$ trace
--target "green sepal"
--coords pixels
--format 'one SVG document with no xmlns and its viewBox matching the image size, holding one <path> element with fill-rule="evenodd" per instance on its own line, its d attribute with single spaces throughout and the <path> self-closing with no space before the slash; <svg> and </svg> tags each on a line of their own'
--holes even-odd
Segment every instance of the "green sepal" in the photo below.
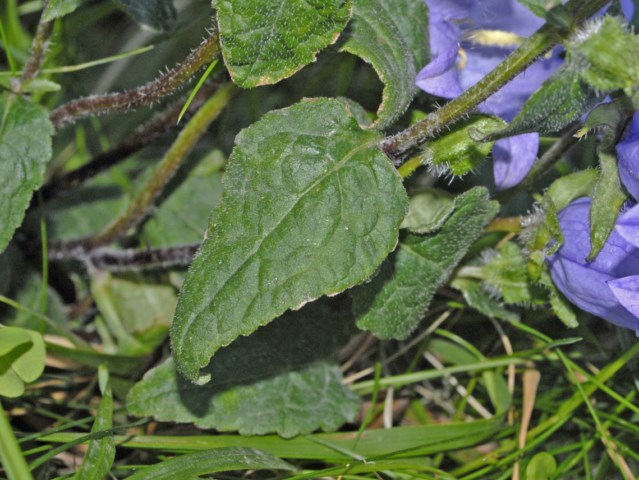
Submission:
<svg viewBox="0 0 639 480">
<path fill-rule="evenodd" d="M 600 151 L 599 154 L 600 172 L 598 180 L 593 190 L 590 214 L 591 236 L 591 250 L 586 261 L 592 261 L 604 245 L 613 228 L 619 212 L 624 203 L 628 197 L 622 186 L 619 176 L 617 161 L 614 155 Z"/>
<path fill-rule="evenodd" d="M 471 115 L 470 117 L 457 123 L 444 135 L 426 144 L 421 153 L 421 160 L 423 165 L 430 166 L 438 173 L 459 176 L 472 172 L 486 159 L 493 146 L 493 141 L 478 140 L 474 138 L 487 136 L 496 131 L 501 131 L 507 123 L 496 117 L 481 115 Z"/>
<path fill-rule="evenodd" d="M 420 234 L 430 233 L 439 229 L 453 212 L 455 208 L 455 197 L 445 190 L 433 189 L 424 190 L 412 195 L 409 201 L 408 211 L 400 227 L 408 230 L 413 233 Z"/>
</svg>

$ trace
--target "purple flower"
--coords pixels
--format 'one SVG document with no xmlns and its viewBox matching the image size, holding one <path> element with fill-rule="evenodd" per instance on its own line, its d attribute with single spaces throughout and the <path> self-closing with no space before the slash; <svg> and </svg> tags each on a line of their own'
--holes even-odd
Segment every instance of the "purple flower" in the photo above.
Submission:
<svg viewBox="0 0 639 480">
<path fill-rule="evenodd" d="M 573 202 L 559 213 L 559 220 L 565 243 L 548 261 L 551 276 L 558 289 L 574 304 L 584 310 L 601 317 L 617 325 L 633 329 L 639 334 L 639 205 L 631 201 L 620 215 L 611 234 L 596 258 L 591 263 L 585 260 L 590 251 L 590 198 L 583 198 Z M 639 113 L 635 113 L 622 139 L 616 147 L 619 164 L 620 177 L 628 192 L 635 200 L 639 200 Z"/>
<path fill-rule="evenodd" d="M 569 301 L 583 310 L 607 320 L 618 326 L 633 329 L 639 334 L 639 249 L 636 244 L 630 242 L 614 229 L 600 252 L 592 262 L 585 262 L 591 248 L 589 215 L 591 202 L 590 198 L 582 198 L 573 202 L 559 213 L 559 219 L 564 241 L 562 247 L 547 260 L 553 282 Z M 636 218 L 639 213 L 639 206 L 635 206 L 621 214 L 618 224 L 622 224 L 631 217 Z"/>
<path fill-rule="evenodd" d="M 522 37 L 530 36 L 545 22 L 514 0 L 426 0 L 430 12 L 429 25 L 430 31 L 431 61 L 419 72 L 416 84 L 423 90 L 430 94 L 449 99 L 455 98 L 480 80 L 516 48 Z M 516 115 L 523 104 L 559 66 L 562 62 L 556 51 L 551 57 L 536 62 L 480 105 L 479 109 L 483 112 L 496 115 L 510 122 Z M 538 148 L 538 133 L 529 133 L 497 141 L 493 150 L 495 183 L 499 189 L 509 188 L 519 183 L 525 176 L 536 159 Z"/>
</svg>

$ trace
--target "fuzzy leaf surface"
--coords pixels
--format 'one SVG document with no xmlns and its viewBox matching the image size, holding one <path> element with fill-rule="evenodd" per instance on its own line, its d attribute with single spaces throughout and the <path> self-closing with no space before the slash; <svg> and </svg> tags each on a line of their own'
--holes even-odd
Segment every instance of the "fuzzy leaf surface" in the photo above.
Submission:
<svg viewBox="0 0 639 480">
<path fill-rule="evenodd" d="M 286 109 L 267 114 L 259 121 L 239 134 L 228 164 L 222 201 L 212 216 L 208 234 L 186 277 L 171 331 L 173 354 L 179 369 L 189 380 L 198 381 L 199 372 L 218 349 L 270 322 L 288 309 L 295 309 L 320 296 L 338 293 L 367 279 L 396 245 L 399 226 L 407 209 L 407 197 L 398 173 L 377 146 L 379 138 L 375 132 L 362 130 L 345 102 L 331 99 L 317 99 L 304 101 Z"/>
<path fill-rule="evenodd" d="M 204 371 L 213 379 L 207 385 L 199 386 L 185 380 L 177 373 L 173 361 L 169 360 L 149 372 L 131 391 L 128 398 L 128 410 L 130 414 L 140 416 L 152 415 L 159 420 L 192 423 L 201 428 L 214 428 L 221 431 L 238 431 L 243 434 L 253 435 L 276 432 L 286 438 L 318 429 L 333 430 L 345 422 L 353 419 L 360 401 L 342 384 L 342 376 L 331 356 L 345 343 L 354 329 L 348 306 L 335 305 L 335 300 L 320 301 L 308 305 L 297 312 L 288 312 L 269 325 L 219 351 Z"/>
<path fill-rule="evenodd" d="M 136 22 L 153 30 L 160 32 L 169 32 L 174 28 L 177 17 L 177 13 L 173 4 L 173 0 L 113 0 L 121 9 L 133 18 Z"/>
<path fill-rule="evenodd" d="M 335 42 L 350 19 L 351 1 L 346 0 L 213 0 L 213 5 L 216 10 L 220 35 L 220 42 L 225 63 L 235 83 L 244 88 L 248 88 L 275 83 L 290 76 L 315 59 L 319 51 Z"/>
<path fill-rule="evenodd" d="M 448 279 L 452 271 L 471 245 L 480 235 L 484 227 L 497 213 L 498 203 L 490 200 L 486 188 L 474 188 L 456 198 L 454 211 L 437 232 L 423 236 L 407 233 L 402 236 L 397 249 L 382 266 L 381 270 L 372 281 L 353 290 L 353 306 L 359 327 L 370 331 L 380 338 L 405 339 L 417 326 L 437 289 Z"/>
<path fill-rule="evenodd" d="M 51 21 L 55 19 L 71 13 L 79 7 L 83 0 L 50 0 L 48 4 L 46 9 L 43 14 L 43 21 Z"/>
<path fill-rule="evenodd" d="M 42 183 L 46 165 L 51 157 L 51 137 L 53 130 L 45 110 L 25 98 L 3 92 L 0 96 L 0 177 L 0 245 L 0 252 L 4 251 L 16 229 L 21 224 L 33 193 Z"/>
<path fill-rule="evenodd" d="M 384 128 L 390 125 L 406 111 L 417 90 L 415 85 L 416 69 L 426 64 L 427 40 L 426 30 L 427 22 L 427 10 L 424 2 L 412 0 L 353 0 L 353 17 L 349 30 L 349 34 L 340 49 L 359 57 L 372 65 L 384 85 L 383 99 L 378 111 L 378 119 L 372 126 L 379 128 Z"/>
</svg>

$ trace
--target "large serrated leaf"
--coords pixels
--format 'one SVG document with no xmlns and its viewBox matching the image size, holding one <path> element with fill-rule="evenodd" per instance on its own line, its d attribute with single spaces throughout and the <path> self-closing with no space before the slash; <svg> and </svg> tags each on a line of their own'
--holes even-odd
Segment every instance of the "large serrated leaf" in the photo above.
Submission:
<svg viewBox="0 0 639 480">
<path fill-rule="evenodd" d="M 225 62 L 234 82 L 241 87 L 246 88 L 275 83 L 290 76 L 309 63 L 313 62 L 318 52 L 336 41 L 350 18 L 351 0 L 213 0 L 213 5 L 216 10 L 220 34 L 220 42 Z"/>
<path fill-rule="evenodd" d="M 407 198 L 399 176 L 389 160 L 377 147 L 379 136 L 374 132 L 361 130 L 347 103 L 332 99 L 306 100 L 289 108 L 267 114 L 261 120 L 238 135 L 237 144 L 229 159 L 222 202 L 212 217 L 208 235 L 186 276 L 171 332 L 174 358 L 181 372 L 192 381 L 198 380 L 200 370 L 218 349 L 268 323 L 288 309 L 295 309 L 320 296 L 338 293 L 367 279 L 395 246 L 400 224 L 406 211 Z"/>
<path fill-rule="evenodd" d="M 462 258 L 470 246 L 478 237 L 487 223 L 494 217 L 498 209 L 498 202 L 490 201 L 487 190 L 483 188 L 475 188 L 456 198 L 454 211 L 436 233 L 422 236 L 408 233 L 401 237 L 399 247 L 382 266 L 381 270 L 372 281 L 353 290 L 354 309 L 359 327 L 371 331 L 380 338 L 405 338 L 416 328 L 437 289 L 448 279 L 453 269 Z"/>
<path fill-rule="evenodd" d="M 173 4 L 173 0 L 113 0 L 119 7 L 134 19 L 137 23 L 159 32 L 169 32 L 174 28 L 177 17 L 177 13 Z"/>
<path fill-rule="evenodd" d="M 0 252 L 4 251 L 14 232 L 21 223 L 34 190 L 40 186 L 43 180 L 45 167 L 51 157 L 51 137 L 53 130 L 45 110 L 24 98 L 3 92 L 0 96 L 0 177 L 0 245 Z"/>
<path fill-rule="evenodd" d="M 340 370 L 329 360 L 335 351 L 345 343 L 353 330 L 353 321 L 348 313 L 349 307 L 333 302 L 315 302 L 296 312 L 289 312 L 271 324 L 219 351 L 205 371 L 213 380 L 206 385 L 197 386 L 181 378 L 176 371 L 174 363 L 170 360 L 151 371 L 132 389 L 128 399 L 129 414 L 140 416 L 151 415 L 162 421 L 190 422 L 202 428 L 214 428 L 224 431 L 238 431 L 243 434 L 261 434 L 275 432 L 287 437 L 310 432 L 318 428 L 333 430 L 354 417 L 359 403 L 356 397 L 342 385 Z"/>
<path fill-rule="evenodd" d="M 406 111 L 417 90 L 415 84 L 416 70 L 425 64 L 427 37 L 425 32 L 427 23 L 427 10 L 424 2 L 412 0 L 353 0 L 353 16 L 348 37 L 340 49 L 357 56 L 371 64 L 384 84 L 383 100 L 378 110 L 378 119 L 372 126 L 379 128 L 384 128 L 390 125 Z M 411 26 L 407 29 L 407 21 L 403 18 L 409 18 Z"/>
</svg>

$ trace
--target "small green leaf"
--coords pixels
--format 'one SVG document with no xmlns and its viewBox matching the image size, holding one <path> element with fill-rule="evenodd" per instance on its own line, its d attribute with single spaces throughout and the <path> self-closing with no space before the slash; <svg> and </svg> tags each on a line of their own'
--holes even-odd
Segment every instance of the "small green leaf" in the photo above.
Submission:
<svg viewBox="0 0 639 480">
<path fill-rule="evenodd" d="M 166 460 L 150 467 L 144 468 L 129 476 L 126 480 L 170 480 L 191 478 L 199 478 L 203 475 L 219 472 L 239 470 L 280 470 L 295 471 L 294 467 L 281 459 L 255 449 L 230 447 L 209 450 L 183 455 Z"/>
<path fill-rule="evenodd" d="M 551 199 L 556 209 L 561 210 L 568 206 L 574 200 L 578 198 L 591 195 L 599 176 L 598 171 L 594 169 L 589 169 L 572 173 L 561 177 L 554 181 L 548 189 L 545 196 Z"/>
<path fill-rule="evenodd" d="M 561 0 L 518 0 L 518 2 L 525 6 L 532 12 L 536 15 L 542 18 L 546 18 L 549 10 L 554 7 L 561 4 Z"/>
<path fill-rule="evenodd" d="M 550 454 L 546 452 L 542 452 L 537 454 L 531 459 L 526 468 L 526 480 L 548 480 L 555 477 L 554 476 L 557 469 L 557 464 L 555 458 Z"/>
<path fill-rule="evenodd" d="M 401 225 L 401 228 L 408 229 L 410 232 L 418 234 L 430 233 L 440 228 L 452 213 L 455 208 L 455 200 L 452 194 L 445 191 L 436 189 L 430 189 L 416 194 L 411 197 L 409 203 L 408 211 Z"/>
<path fill-rule="evenodd" d="M 527 263 L 519 246 L 512 242 L 508 242 L 499 249 L 496 255 L 486 261 L 482 268 L 482 278 L 487 285 L 495 289 L 507 304 L 513 304 L 526 303 L 532 300 L 528 276 Z"/>
<path fill-rule="evenodd" d="M 590 214 L 591 232 L 591 250 L 586 260 L 590 261 L 594 259 L 605 243 L 613 228 L 620 209 L 627 198 L 620 181 L 616 158 L 612 155 L 599 151 L 600 175 L 593 191 Z"/>
<path fill-rule="evenodd" d="M 628 98 L 622 97 L 607 103 L 600 104 L 589 113 L 582 127 L 575 136 L 582 137 L 591 131 L 595 131 L 599 133 L 604 132 L 604 139 L 601 144 L 603 148 L 611 147 L 621 130 L 625 127 L 627 120 L 633 113 L 632 105 Z"/>
<path fill-rule="evenodd" d="M 452 287 L 461 291 L 469 307 L 471 307 L 487 317 L 500 319 L 511 322 L 519 320 L 519 316 L 515 313 L 506 309 L 501 302 L 497 300 L 481 286 L 479 281 L 467 278 L 457 278 L 450 283 Z"/>
<path fill-rule="evenodd" d="M 171 331 L 173 354 L 179 369 L 189 380 L 198 381 L 200 371 L 218 349 L 268 323 L 288 309 L 295 309 L 320 296 L 338 293 L 367 279 L 395 246 L 400 224 L 406 212 L 407 198 L 399 176 L 388 159 L 378 148 L 379 136 L 374 132 L 361 130 L 346 103 L 331 99 L 305 100 L 287 109 L 268 113 L 259 121 L 239 134 L 228 164 L 222 202 L 212 216 L 208 234 L 186 277 Z"/>
<path fill-rule="evenodd" d="M 110 332 L 118 342 L 117 352 L 109 352 L 125 355 L 140 355 L 149 353 L 156 347 L 164 341 L 167 335 L 177 300 L 175 289 L 171 286 L 148 279 L 138 274 L 132 274 L 125 276 L 117 276 L 102 272 L 92 272 L 91 277 L 91 292 L 98 308 Z"/>
<path fill-rule="evenodd" d="M 352 289 L 353 307 L 359 327 L 371 331 L 380 338 L 406 338 L 417 326 L 437 289 L 448 279 L 452 271 L 474 241 L 478 238 L 486 224 L 494 217 L 498 209 L 498 202 L 490 201 L 487 190 L 483 188 L 475 188 L 455 198 L 455 210 L 436 233 L 421 236 L 408 233 L 402 235 L 398 248 L 383 264 L 381 269 L 371 282 Z"/>
<path fill-rule="evenodd" d="M 486 137 L 485 140 L 501 138 L 529 132 L 538 132 L 542 134 L 551 134 L 559 132 L 565 127 L 579 120 L 581 116 L 589 111 L 601 98 L 582 80 L 579 70 L 567 62 L 550 77 L 542 85 L 526 102 L 519 113 L 507 128 Z"/>
<path fill-rule="evenodd" d="M 203 371 L 213 379 L 204 386 L 194 385 L 178 376 L 172 359 L 150 371 L 131 391 L 128 398 L 128 410 L 130 414 L 140 416 L 151 415 L 162 421 L 190 422 L 201 428 L 214 428 L 221 431 L 238 431 L 243 434 L 254 435 L 275 432 L 286 437 L 310 432 L 316 429 L 333 430 L 345 422 L 353 419 L 358 409 L 359 401 L 342 383 L 341 373 L 331 358 L 347 341 L 354 329 L 347 307 L 334 300 L 314 302 L 295 312 L 289 312 L 269 325 L 217 352 L 211 362 Z M 285 402 L 282 395 L 285 390 Z"/>
<path fill-rule="evenodd" d="M 81 465 L 74 478 L 78 480 L 89 479 L 97 479 L 106 478 L 110 471 L 115 457 L 115 441 L 112 433 L 101 438 L 91 440 Z M 91 431 L 93 433 L 101 432 L 112 428 L 113 408 L 113 398 L 109 378 L 108 371 L 104 366 L 100 366 L 98 372 L 98 376 L 100 388 L 102 395 Z"/>
<path fill-rule="evenodd" d="M 22 329 L 17 327 L 0 327 L 0 395 L 11 398 L 21 396 L 24 392 L 25 384 L 35 381 L 44 371 L 46 354 L 44 342 L 40 334 L 31 330 Z"/>
<path fill-rule="evenodd" d="M 464 175 L 476 169 L 480 163 L 486 159 L 493 146 L 493 141 L 477 141 L 470 137 L 479 136 L 486 136 L 495 131 L 502 131 L 506 123 L 499 118 L 480 115 L 471 115 L 470 117 L 455 124 L 447 134 L 430 142 L 423 148 L 421 156 L 423 165 L 431 166 L 438 174 L 445 174 L 459 176 Z"/>
<path fill-rule="evenodd" d="M 549 296 L 549 302 L 552 309 L 555 314 L 564 324 L 568 328 L 576 328 L 578 325 L 577 317 L 575 313 L 572 305 L 568 300 L 556 287 L 547 271 L 544 271 L 541 276 L 540 283 L 547 289 Z"/>
<path fill-rule="evenodd" d="M 225 63 L 235 83 L 245 89 L 261 85 L 273 84 L 292 75 L 306 65 L 314 61 L 318 52 L 336 41 L 350 18 L 351 0 L 213 0 L 213 6 L 216 10 L 220 35 L 220 42 Z"/>
<path fill-rule="evenodd" d="M 43 21 L 51 21 L 73 12 L 73 11 L 77 9 L 84 0 L 49 0 L 47 7 L 43 15 Z"/>
<path fill-rule="evenodd" d="M 21 224 L 33 193 L 42 183 L 46 165 L 51 157 L 51 137 L 53 130 L 45 110 L 25 98 L 2 92 L 0 96 L 0 176 L 1 180 L 0 185 L 0 252 L 4 251 L 16 228 Z"/>
<path fill-rule="evenodd" d="M 353 16 L 348 33 L 340 49 L 357 56 L 372 65 L 384 85 L 383 99 L 378 111 L 378 120 L 372 126 L 382 129 L 390 125 L 406 111 L 417 90 L 415 84 L 416 70 L 426 63 L 426 53 L 427 36 L 425 32 L 427 24 L 427 10 L 424 3 L 411 0 L 353 0 Z"/>
<path fill-rule="evenodd" d="M 592 22 L 585 27 L 584 31 L 574 37 L 575 41 L 567 43 L 566 47 L 569 55 L 582 69 L 581 76 L 592 87 L 603 92 L 608 92 L 620 89 L 633 89 L 639 85 L 639 38 L 624 25 L 619 18 L 606 15 L 596 22 Z"/>
<path fill-rule="evenodd" d="M 173 4 L 173 0 L 113 0 L 114 3 L 130 16 L 138 23 L 153 30 L 160 32 L 170 32 L 174 28 L 177 17 L 177 13 Z"/>
</svg>

